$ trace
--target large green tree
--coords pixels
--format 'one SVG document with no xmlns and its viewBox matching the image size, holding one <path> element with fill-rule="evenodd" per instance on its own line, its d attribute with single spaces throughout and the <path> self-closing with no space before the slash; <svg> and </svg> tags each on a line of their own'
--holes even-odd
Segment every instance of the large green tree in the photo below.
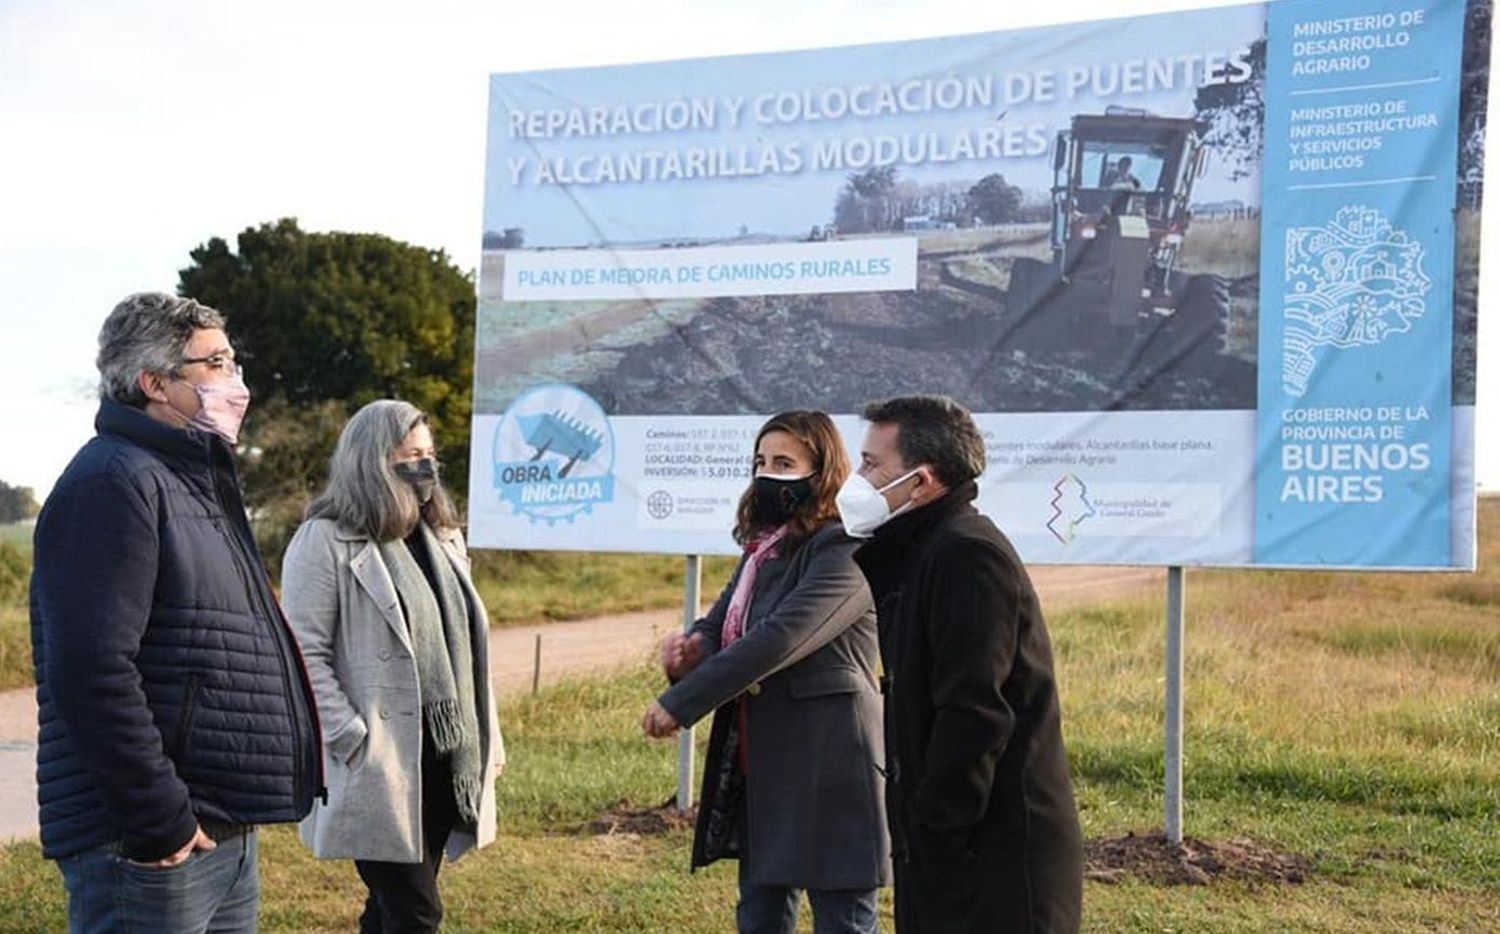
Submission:
<svg viewBox="0 0 1500 934">
<path fill-rule="evenodd" d="M 324 482 L 328 457 L 343 420 L 363 403 L 379 398 L 403 398 L 430 414 L 449 486 L 462 495 L 467 481 L 469 422 L 471 412 L 475 297 L 473 281 L 442 252 L 412 245 L 377 234 L 303 231 L 292 218 L 242 230 L 234 248 L 217 236 L 191 251 L 192 265 L 180 271 L 179 292 L 222 310 L 255 400 L 243 431 L 247 503 L 255 513 L 266 550 L 276 556 L 304 501 Z"/>
<path fill-rule="evenodd" d="M 0 523 L 14 523 L 23 521 L 36 515 L 40 508 L 30 487 L 13 486 L 0 479 Z"/>
<path fill-rule="evenodd" d="M 1466 15 L 1461 74 L 1459 115 L 1459 183 L 1464 206 L 1477 208 L 1483 193 L 1484 149 L 1492 24 L 1492 0 L 1469 0 Z"/>
<path fill-rule="evenodd" d="M 1251 43 L 1246 60 L 1251 70 L 1247 80 L 1235 83 L 1221 82 L 1206 84 L 1198 89 L 1194 101 L 1203 140 L 1224 163 L 1232 180 L 1242 179 L 1258 171 L 1261 165 L 1264 145 L 1266 56 L 1266 39 L 1258 39 Z"/>
<path fill-rule="evenodd" d="M 896 166 L 888 165 L 868 169 L 862 172 L 850 174 L 836 201 L 834 211 L 834 224 L 840 233 L 862 233 L 893 229 L 897 216 L 893 208 L 892 196 L 897 182 Z"/>
<path fill-rule="evenodd" d="M 1009 184 L 1002 174 L 995 173 L 983 177 L 968 190 L 969 207 L 975 216 L 986 223 L 993 224 L 1009 223 L 1019 220 L 1024 194 L 1019 187 Z"/>
</svg>

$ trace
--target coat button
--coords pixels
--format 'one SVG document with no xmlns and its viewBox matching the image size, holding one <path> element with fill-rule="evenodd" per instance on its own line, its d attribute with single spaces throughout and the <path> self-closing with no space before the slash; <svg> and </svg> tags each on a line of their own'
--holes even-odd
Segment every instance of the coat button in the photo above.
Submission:
<svg viewBox="0 0 1500 934">
<path fill-rule="evenodd" d="M 391 713 L 389 709 L 384 709 L 384 708 L 379 711 L 379 715 L 382 720 L 387 720 L 391 718 Z"/>
<path fill-rule="evenodd" d="M 378 654 L 379 659 L 382 661 L 389 661 L 391 657 L 391 652 L 387 649 L 382 649 Z"/>
<path fill-rule="evenodd" d="M 761 685 L 758 683 L 753 683 L 746 689 L 746 693 L 752 696 L 758 696 L 761 692 Z"/>
</svg>

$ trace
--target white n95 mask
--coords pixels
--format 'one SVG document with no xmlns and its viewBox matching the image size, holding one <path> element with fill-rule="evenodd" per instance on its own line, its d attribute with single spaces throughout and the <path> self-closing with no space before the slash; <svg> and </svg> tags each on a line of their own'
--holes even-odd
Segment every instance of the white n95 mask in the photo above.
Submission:
<svg viewBox="0 0 1500 934">
<path fill-rule="evenodd" d="M 883 494 L 916 474 L 920 468 L 915 468 L 877 489 L 863 476 L 857 473 L 851 474 L 836 496 L 836 502 L 846 533 L 855 538 L 868 538 L 885 522 L 909 509 L 911 505 L 909 501 L 892 511 Z"/>
</svg>

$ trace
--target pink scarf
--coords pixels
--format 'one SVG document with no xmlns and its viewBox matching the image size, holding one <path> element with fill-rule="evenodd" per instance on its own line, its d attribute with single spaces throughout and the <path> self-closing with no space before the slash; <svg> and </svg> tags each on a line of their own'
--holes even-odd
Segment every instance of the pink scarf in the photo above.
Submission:
<svg viewBox="0 0 1500 934">
<path fill-rule="evenodd" d="M 789 531 L 789 526 L 783 525 L 773 532 L 754 539 L 746 545 L 746 558 L 726 612 L 721 632 L 721 649 L 725 648 L 744 635 L 744 626 L 753 594 L 754 585 L 761 564 L 779 554 L 779 545 Z"/>
</svg>

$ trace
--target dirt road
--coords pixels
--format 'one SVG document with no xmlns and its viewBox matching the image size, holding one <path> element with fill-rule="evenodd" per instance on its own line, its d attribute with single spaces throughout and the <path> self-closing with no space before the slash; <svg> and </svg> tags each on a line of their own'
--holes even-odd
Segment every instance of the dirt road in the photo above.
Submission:
<svg viewBox="0 0 1500 934">
<path fill-rule="evenodd" d="M 502 695 L 530 689 L 537 650 L 537 636 L 541 636 L 539 682 L 544 685 L 568 674 L 605 671 L 628 666 L 650 656 L 665 634 L 682 626 L 679 611 L 650 611 L 575 622 L 545 624 L 493 630 L 491 678 Z M 1087 603 L 1162 585 L 1166 575 L 1161 570 L 1142 568 L 1042 567 L 1030 569 L 1045 608 L 1055 609 Z"/>
<path fill-rule="evenodd" d="M 682 626 L 680 611 L 666 610 L 611 616 L 581 621 L 493 629 L 491 677 L 501 697 L 531 690 L 540 635 L 539 684 L 548 684 L 568 675 L 603 672 L 626 667 L 651 656 L 663 635 Z M 29 688 L 0 693 L 0 842 L 33 837 L 37 834 L 34 770 L 35 762 L 36 713 L 34 691 Z M 1045 609 L 1052 611 L 1160 588 L 1166 576 L 1160 568 L 1036 567 L 1030 569 Z"/>
</svg>

